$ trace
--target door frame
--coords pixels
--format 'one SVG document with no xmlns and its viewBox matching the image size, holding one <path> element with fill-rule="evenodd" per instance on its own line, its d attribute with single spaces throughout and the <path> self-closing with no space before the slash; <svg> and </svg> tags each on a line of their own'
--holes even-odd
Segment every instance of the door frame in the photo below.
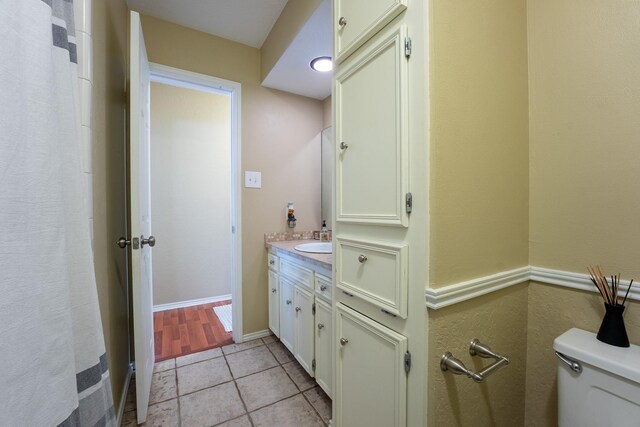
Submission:
<svg viewBox="0 0 640 427">
<path fill-rule="evenodd" d="M 231 247 L 232 251 L 231 274 L 232 316 L 232 333 L 235 343 L 241 343 L 243 339 L 242 310 L 242 221 L 241 197 L 242 193 L 241 166 L 241 83 L 150 62 L 150 81 L 154 82 L 230 96 L 231 104 L 231 198 Z"/>
</svg>

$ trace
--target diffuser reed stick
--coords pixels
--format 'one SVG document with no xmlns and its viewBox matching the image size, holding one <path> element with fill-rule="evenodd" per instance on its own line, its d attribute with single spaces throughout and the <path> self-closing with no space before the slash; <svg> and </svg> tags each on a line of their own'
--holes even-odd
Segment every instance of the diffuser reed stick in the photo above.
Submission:
<svg viewBox="0 0 640 427">
<path fill-rule="evenodd" d="M 592 282 L 596 287 L 601 295 L 605 303 L 611 305 L 620 305 L 624 306 L 633 282 L 633 278 L 630 282 L 624 297 L 621 303 L 618 303 L 619 296 L 620 282 L 621 274 L 613 275 L 610 276 L 610 283 L 599 265 L 587 267 Z"/>
</svg>

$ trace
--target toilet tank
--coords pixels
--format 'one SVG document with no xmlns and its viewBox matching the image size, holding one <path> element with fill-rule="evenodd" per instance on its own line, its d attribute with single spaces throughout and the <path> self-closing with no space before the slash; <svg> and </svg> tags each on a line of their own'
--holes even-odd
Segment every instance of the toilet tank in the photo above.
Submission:
<svg viewBox="0 0 640 427">
<path fill-rule="evenodd" d="M 556 338 L 553 346 L 555 351 L 582 365 L 582 373 L 575 373 L 569 365 L 559 359 L 557 372 L 558 388 L 558 427 L 640 427 L 640 347 L 635 345 L 625 348 L 615 347 L 596 340 L 596 334 L 579 329 L 573 328 Z"/>
</svg>

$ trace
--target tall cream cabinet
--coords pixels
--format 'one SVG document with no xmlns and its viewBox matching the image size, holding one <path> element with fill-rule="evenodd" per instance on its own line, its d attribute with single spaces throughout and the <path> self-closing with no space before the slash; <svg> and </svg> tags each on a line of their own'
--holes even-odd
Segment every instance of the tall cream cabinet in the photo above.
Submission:
<svg viewBox="0 0 640 427">
<path fill-rule="evenodd" d="M 334 0 L 333 16 L 335 69 L 334 74 L 333 102 L 336 155 L 336 189 L 334 299 L 334 388 L 333 425 L 339 427 L 386 427 L 423 426 L 424 422 L 425 291 L 427 272 L 427 181 L 425 52 L 426 8 L 421 0 Z"/>
</svg>

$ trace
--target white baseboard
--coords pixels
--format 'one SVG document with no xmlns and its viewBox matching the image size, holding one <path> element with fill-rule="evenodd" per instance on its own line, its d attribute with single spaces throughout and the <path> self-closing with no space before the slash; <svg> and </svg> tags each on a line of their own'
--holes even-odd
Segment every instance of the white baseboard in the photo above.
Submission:
<svg viewBox="0 0 640 427">
<path fill-rule="evenodd" d="M 128 370 L 123 388 L 123 393 L 122 393 L 118 410 L 116 421 L 116 426 L 121 426 L 123 418 L 125 406 L 130 384 L 133 370 L 131 365 L 129 365 Z"/>
<path fill-rule="evenodd" d="M 590 280 L 589 275 L 578 273 L 532 266 L 529 266 L 502 272 L 439 288 L 429 288 L 425 290 L 426 306 L 431 309 L 437 309 L 468 300 L 511 286 L 530 281 L 597 293 L 596 287 Z M 640 284 L 634 284 L 629 292 L 628 300 L 640 301 Z M 622 279 L 620 289 L 626 292 L 629 282 Z"/>
<path fill-rule="evenodd" d="M 227 294 L 229 295 L 224 295 L 213 297 L 184 301 L 174 303 L 162 304 L 153 306 L 153 312 L 189 307 L 197 305 L 205 304 L 223 301 L 232 299 L 232 294 Z"/>
<path fill-rule="evenodd" d="M 263 330 L 243 335 L 243 342 L 252 340 L 265 337 L 272 335 L 272 332 L 268 329 L 264 330 Z"/>
</svg>

